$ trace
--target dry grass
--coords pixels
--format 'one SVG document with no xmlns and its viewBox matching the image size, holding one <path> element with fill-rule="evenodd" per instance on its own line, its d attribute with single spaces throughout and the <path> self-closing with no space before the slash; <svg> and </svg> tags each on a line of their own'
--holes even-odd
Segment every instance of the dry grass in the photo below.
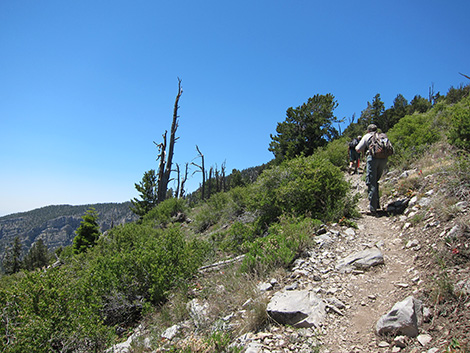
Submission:
<svg viewBox="0 0 470 353">
<path fill-rule="evenodd" d="M 177 351 L 200 352 L 215 352 L 220 351 L 215 347 L 221 345 L 228 337 L 232 339 L 249 332 L 255 332 L 265 328 L 268 323 L 268 316 L 266 310 L 269 298 L 258 291 L 257 286 L 262 280 L 255 275 L 239 272 L 239 264 L 233 264 L 230 266 L 203 273 L 185 286 L 181 287 L 171 295 L 168 301 L 157 310 L 146 316 L 145 325 L 151 328 L 154 344 L 160 346 L 169 344 L 154 338 L 161 336 L 165 329 L 179 323 L 189 324 L 191 322 L 187 304 L 190 300 L 195 299 L 202 303 L 208 303 L 208 310 L 205 317 L 205 321 L 196 327 L 188 327 L 183 329 L 184 333 L 179 336 L 185 338 L 177 342 Z M 271 273 L 269 278 L 280 280 L 285 277 L 285 270 L 280 269 L 275 272 Z M 231 325 L 227 326 L 229 320 Z"/>
</svg>

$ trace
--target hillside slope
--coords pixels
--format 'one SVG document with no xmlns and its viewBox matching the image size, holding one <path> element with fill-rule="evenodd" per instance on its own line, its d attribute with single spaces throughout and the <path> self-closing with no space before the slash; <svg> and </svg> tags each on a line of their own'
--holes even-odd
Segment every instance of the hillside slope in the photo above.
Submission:
<svg viewBox="0 0 470 353">
<path fill-rule="evenodd" d="M 243 284 L 230 268 L 216 267 L 212 274 L 205 272 L 191 284 L 193 299 L 185 305 L 191 316 L 180 322 L 166 322 L 146 320 L 125 343 L 114 347 L 114 352 L 130 352 L 129 347 L 158 352 L 176 348 L 182 351 L 218 352 L 225 343 L 225 351 L 245 351 L 251 353 L 276 352 L 327 352 L 331 353 L 350 352 L 468 352 L 470 348 L 468 333 L 470 329 L 469 212 L 469 200 L 450 199 L 447 188 L 442 187 L 442 176 L 448 172 L 435 166 L 428 174 L 417 167 L 403 173 L 393 172 L 384 176 L 381 182 L 383 195 L 381 200 L 383 208 L 405 201 L 406 208 L 377 217 L 364 214 L 354 222 L 356 227 L 338 224 L 325 225 L 321 234 L 314 234 L 317 246 L 307 250 L 286 272 L 281 271 L 256 283 L 247 279 Z M 278 293 L 286 293 L 300 290 L 311 293 L 327 303 L 325 319 L 316 327 L 294 328 L 266 317 L 266 305 Z M 422 301 L 426 314 L 424 321 L 419 323 L 419 337 L 409 337 L 398 335 L 379 336 L 376 332 L 376 324 L 381 317 L 389 312 L 395 304 L 410 296 Z M 339 264 L 351 255 L 367 249 L 379 249 L 383 255 L 383 263 L 369 268 L 342 271 Z M 361 211 L 367 210 L 368 201 L 363 175 L 345 176 L 360 196 L 359 207 Z M 244 333 L 230 342 L 222 342 L 225 336 L 216 336 L 210 341 L 204 338 L 204 330 L 219 332 L 226 329 Z M 170 301 L 169 310 L 175 311 L 183 304 Z M 451 201 L 444 205 L 443 198 Z"/>
<path fill-rule="evenodd" d="M 30 211 L 8 215 L 0 218 L 0 259 L 3 259 L 5 250 L 13 243 L 14 239 L 18 236 L 22 245 L 23 253 L 26 253 L 33 243 L 41 238 L 50 251 L 60 247 L 71 245 L 75 235 L 75 231 L 80 225 L 82 218 L 81 218 L 90 207 L 94 207 L 98 214 L 98 222 L 103 233 L 114 225 L 135 221 L 138 217 L 129 209 L 130 202 L 124 203 L 108 203 L 88 205 L 73 206 L 69 205 L 60 205 L 48 206 Z"/>
</svg>

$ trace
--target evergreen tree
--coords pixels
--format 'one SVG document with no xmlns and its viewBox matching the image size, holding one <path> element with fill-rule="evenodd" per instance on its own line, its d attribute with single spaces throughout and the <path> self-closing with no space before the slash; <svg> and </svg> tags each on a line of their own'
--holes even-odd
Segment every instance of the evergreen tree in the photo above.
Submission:
<svg viewBox="0 0 470 353">
<path fill-rule="evenodd" d="M 82 217 L 82 221 L 80 226 L 76 231 L 76 235 L 73 241 L 73 253 L 78 254 L 84 252 L 89 248 L 95 245 L 100 235 L 100 232 L 98 222 L 97 223 L 98 216 L 95 209 L 92 206 Z"/>
<path fill-rule="evenodd" d="M 303 155 L 307 156 L 312 155 L 317 148 L 325 145 L 331 140 L 337 137 L 338 133 L 336 129 L 332 127 L 332 123 L 337 121 L 333 114 L 333 110 L 338 106 L 337 102 L 332 94 L 325 95 L 316 95 L 308 99 L 308 102 L 296 108 L 288 108 L 286 114 L 287 116 L 285 121 L 277 124 L 277 136 L 271 135 L 272 142 L 270 143 L 269 150 L 274 153 L 276 161 L 280 162 L 286 159 L 291 159 L 297 156 Z"/>
<path fill-rule="evenodd" d="M 361 133 L 366 129 L 368 125 L 372 123 L 373 119 L 372 118 L 372 106 L 370 102 L 367 102 L 367 107 L 362 111 L 357 123 L 361 128 Z"/>
<path fill-rule="evenodd" d="M 427 112 L 428 110 L 432 108 L 432 103 L 427 99 L 418 95 L 416 95 L 411 101 L 409 107 L 408 105 L 408 110 L 407 114 L 411 116 L 414 112 L 423 113 Z"/>
<path fill-rule="evenodd" d="M 402 118 L 407 114 L 408 108 L 408 102 L 402 94 L 398 94 L 396 98 L 394 99 L 393 106 L 385 111 L 378 119 L 378 127 L 380 127 L 383 132 L 387 132 L 391 128 Z"/>
<path fill-rule="evenodd" d="M 470 85 L 460 85 L 460 87 L 458 88 L 451 87 L 448 92 L 445 98 L 447 104 L 454 104 L 462 100 L 462 98 L 466 97 L 470 95 Z"/>
<path fill-rule="evenodd" d="M 47 246 L 44 243 L 42 239 L 38 239 L 32 246 L 23 260 L 23 264 L 25 268 L 29 270 L 33 270 L 37 268 L 41 268 L 48 265 L 50 257 Z"/>
<path fill-rule="evenodd" d="M 230 188 L 234 188 L 240 186 L 245 186 L 246 184 L 243 179 L 240 171 L 236 169 L 233 169 L 231 174 L 230 181 Z"/>
<path fill-rule="evenodd" d="M 384 102 L 380 100 L 380 94 L 376 94 L 372 102 L 372 109 L 371 111 L 372 123 L 376 124 L 379 128 L 383 128 L 380 125 L 381 121 L 381 117 L 384 112 L 385 108 Z"/>
<path fill-rule="evenodd" d="M 133 206 L 130 207 L 133 212 L 141 217 L 141 218 L 157 205 L 158 201 L 157 190 L 157 177 L 154 169 L 145 172 L 141 182 L 139 184 L 135 184 L 135 187 L 140 194 L 140 200 L 137 198 L 132 199 L 131 202 Z"/>
<path fill-rule="evenodd" d="M 21 253 L 22 247 L 18 235 L 15 239 L 13 244 L 7 249 L 3 262 L 3 266 L 5 274 L 13 274 L 20 271 L 22 264 L 20 257 L 21 257 Z"/>
<path fill-rule="evenodd" d="M 381 122 L 382 116 L 384 113 L 384 102 L 380 98 L 380 94 L 376 94 L 371 103 L 367 101 L 367 108 L 361 112 L 361 116 L 358 120 L 358 124 L 365 130 L 369 124 L 376 124 L 382 130 Z"/>
</svg>

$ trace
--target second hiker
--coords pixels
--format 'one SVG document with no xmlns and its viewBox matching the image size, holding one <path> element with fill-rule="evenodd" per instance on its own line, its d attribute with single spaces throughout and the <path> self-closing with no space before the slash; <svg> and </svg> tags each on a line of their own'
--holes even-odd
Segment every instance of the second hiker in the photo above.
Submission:
<svg viewBox="0 0 470 353">
<path fill-rule="evenodd" d="M 362 137 L 358 135 L 358 137 L 353 139 L 349 144 L 348 152 L 349 154 L 349 165 L 348 172 L 351 173 L 357 174 L 358 172 L 359 161 L 360 157 L 360 153 L 355 150 L 357 149 L 355 149 Z"/>
<path fill-rule="evenodd" d="M 369 210 L 371 215 L 377 215 L 377 211 L 380 209 L 379 196 L 379 185 L 378 183 L 387 165 L 388 156 L 393 152 L 393 147 L 390 153 L 381 153 L 383 154 L 376 153 L 373 149 L 377 143 L 376 142 L 379 135 L 384 139 L 386 139 L 389 145 L 389 142 L 385 134 L 379 134 L 377 131 L 377 126 L 374 124 L 370 124 L 367 129 L 367 133 L 362 138 L 359 143 L 355 148 L 357 152 L 367 152 L 367 165 L 366 184 L 368 188 Z"/>
</svg>

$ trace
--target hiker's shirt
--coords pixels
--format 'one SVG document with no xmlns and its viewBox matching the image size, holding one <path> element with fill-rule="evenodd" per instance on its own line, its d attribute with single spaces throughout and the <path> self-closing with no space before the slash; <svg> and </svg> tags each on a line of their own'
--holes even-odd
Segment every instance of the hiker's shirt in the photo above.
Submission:
<svg viewBox="0 0 470 353">
<path fill-rule="evenodd" d="M 359 143 L 355 148 L 357 152 L 367 152 L 367 156 L 369 154 L 368 149 L 368 142 L 375 132 L 369 132 L 364 135 Z"/>
</svg>

